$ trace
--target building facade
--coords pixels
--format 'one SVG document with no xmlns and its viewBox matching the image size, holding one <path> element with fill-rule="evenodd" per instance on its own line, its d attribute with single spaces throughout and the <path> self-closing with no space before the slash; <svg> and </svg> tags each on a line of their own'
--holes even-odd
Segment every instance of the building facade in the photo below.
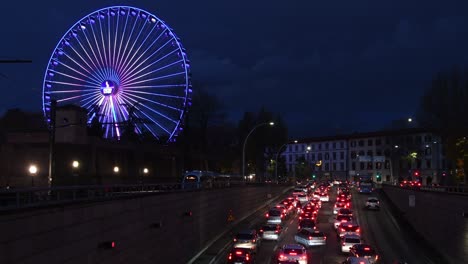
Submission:
<svg viewBox="0 0 468 264">
<path fill-rule="evenodd" d="M 358 133 L 333 137 L 311 138 L 302 139 L 287 145 L 286 150 L 281 154 L 286 162 L 286 168 L 290 176 L 297 177 L 304 177 L 303 166 L 309 167 L 306 172 L 310 172 L 310 177 L 319 179 L 330 178 L 356 180 L 360 178 L 369 178 L 377 182 L 395 183 L 407 179 L 418 179 L 424 184 L 438 183 L 442 182 L 447 169 L 441 137 L 432 132 L 421 129 L 410 129 L 364 133 Z"/>
</svg>

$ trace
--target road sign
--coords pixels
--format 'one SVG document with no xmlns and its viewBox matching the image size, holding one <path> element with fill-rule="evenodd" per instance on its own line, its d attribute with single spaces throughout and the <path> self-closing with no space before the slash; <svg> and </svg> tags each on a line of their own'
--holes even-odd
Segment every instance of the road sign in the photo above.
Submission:
<svg viewBox="0 0 468 264">
<path fill-rule="evenodd" d="M 409 207 L 415 207 L 415 195 L 409 195 Z"/>
</svg>

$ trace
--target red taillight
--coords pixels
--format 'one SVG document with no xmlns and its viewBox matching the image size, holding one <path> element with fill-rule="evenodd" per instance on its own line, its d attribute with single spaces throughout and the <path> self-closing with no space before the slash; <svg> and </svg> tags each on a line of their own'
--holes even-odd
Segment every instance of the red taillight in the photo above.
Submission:
<svg viewBox="0 0 468 264">
<path fill-rule="evenodd" d="M 301 257 L 301 259 L 306 260 L 307 258 L 307 256 L 305 255 Z"/>
<path fill-rule="evenodd" d="M 115 248 L 116 245 L 114 240 L 113 242 L 112 240 L 111 244 L 111 248 Z"/>
<path fill-rule="evenodd" d="M 283 260 L 287 259 L 286 258 L 283 254 L 280 254 L 278 258 L 280 261 Z"/>
<path fill-rule="evenodd" d="M 232 240 L 235 242 L 238 240 L 235 238 Z"/>
<path fill-rule="evenodd" d="M 309 236 L 308 239 L 311 240 L 314 238 L 311 236 Z"/>
<path fill-rule="evenodd" d="M 246 257 L 245 257 L 248 262 L 250 259 L 250 258 L 249 254 L 246 254 Z"/>
<path fill-rule="evenodd" d="M 345 246 L 347 244 L 344 242 L 343 241 L 342 246 Z"/>
<path fill-rule="evenodd" d="M 279 232 L 279 230 L 275 230 L 275 233 L 278 234 Z"/>
<path fill-rule="evenodd" d="M 254 243 L 257 241 L 254 239 L 251 241 Z"/>
<path fill-rule="evenodd" d="M 303 219 L 301 218 L 303 217 L 299 216 L 299 220 Z"/>
<path fill-rule="evenodd" d="M 260 229 L 259 232 L 262 233 L 263 231 L 263 229 Z"/>
<path fill-rule="evenodd" d="M 235 254 L 237 255 L 241 255 L 242 253 L 242 251 L 236 251 Z"/>
<path fill-rule="evenodd" d="M 290 252 L 292 253 L 288 253 L 293 256 L 297 255 L 297 253 L 295 252 Z"/>
<path fill-rule="evenodd" d="M 369 247 L 365 247 L 364 250 L 369 251 L 371 249 Z"/>
<path fill-rule="evenodd" d="M 269 214 L 267 212 L 265 216 L 268 218 L 269 216 Z"/>
<path fill-rule="evenodd" d="M 341 231 L 344 232 L 346 230 L 343 228 L 341 228 Z"/>
<path fill-rule="evenodd" d="M 377 261 L 379 258 L 378 254 L 377 256 L 376 254 L 375 260 Z"/>
<path fill-rule="evenodd" d="M 359 227 L 356 231 L 356 232 L 360 232 L 360 231 Z"/>
<path fill-rule="evenodd" d="M 232 253 L 230 253 L 228 257 L 229 260 L 232 260 Z"/>
</svg>

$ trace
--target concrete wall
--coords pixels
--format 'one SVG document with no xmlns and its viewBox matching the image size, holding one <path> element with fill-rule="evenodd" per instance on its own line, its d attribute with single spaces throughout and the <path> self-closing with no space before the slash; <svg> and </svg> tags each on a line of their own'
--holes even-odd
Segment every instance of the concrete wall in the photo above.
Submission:
<svg viewBox="0 0 468 264">
<path fill-rule="evenodd" d="M 397 208 L 401 216 L 412 225 L 416 232 L 422 236 L 451 263 L 465 263 L 468 258 L 468 218 L 464 217 L 463 213 L 468 214 L 468 196 L 455 195 L 406 189 L 390 186 L 383 186 L 383 190 Z M 414 194 L 415 200 L 415 207 L 409 207 L 409 196 Z"/>
<path fill-rule="evenodd" d="M 0 216 L 0 263 L 70 263 L 163 263 L 162 260 L 171 260 L 171 263 L 185 263 L 192 257 L 211 239 L 226 228 L 228 213 L 231 208 L 235 219 L 241 218 L 268 200 L 268 194 L 275 196 L 280 194 L 287 188 L 283 186 L 264 186 L 258 187 L 250 186 L 215 190 L 166 194 L 127 199 L 36 210 Z M 98 244 L 104 241 L 116 241 L 116 249 L 99 249 Z M 161 228 L 150 227 L 155 223 L 161 223 Z M 190 211 L 193 216 L 187 216 L 183 214 Z"/>
</svg>

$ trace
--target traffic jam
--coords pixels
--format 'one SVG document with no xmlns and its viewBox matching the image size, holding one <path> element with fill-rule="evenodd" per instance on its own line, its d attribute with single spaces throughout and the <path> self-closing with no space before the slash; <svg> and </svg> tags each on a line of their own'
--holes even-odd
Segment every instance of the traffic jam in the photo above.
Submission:
<svg viewBox="0 0 468 264">
<path fill-rule="evenodd" d="M 364 205 L 352 205 L 351 184 L 336 181 L 331 182 L 298 184 L 288 196 L 265 212 L 264 218 L 258 228 L 241 231 L 234 235 L 232 247 L 227 256 L 227 263 L 239 264 L 248 263 L 269 263 L 288 264 L 327 263 L 360 264 L 380 263 L 380 257 L 375 248 L 364 241 L 361 228 L 353 212 L 353 206 L 359 206 L 371 210 L 380 210 L 379 200 L 375 197 L 368 197 Z M 325 206 L 328 214 L 323 210 Z M 329 261 L 323 262 L 324 258 Z M 333 257 L 326 257 L 333 254 Z"/>
</svg>

